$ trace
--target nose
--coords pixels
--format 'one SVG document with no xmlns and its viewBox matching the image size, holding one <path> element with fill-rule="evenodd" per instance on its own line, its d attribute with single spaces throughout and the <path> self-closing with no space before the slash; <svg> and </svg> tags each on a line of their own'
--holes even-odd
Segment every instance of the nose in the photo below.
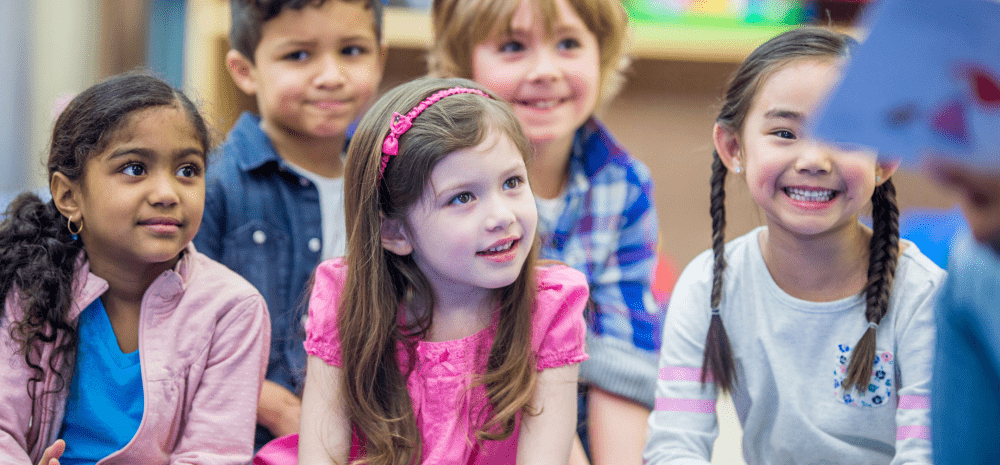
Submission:
<svg viewBox="0 0 1000 465">
<path fill-rule="evenodd" d="M 490 231 L 503 231 L 516 221 L 516 216 L 513 209 L 506 199 L 500 198 L 495 198 L 491 207 L 489 215 L 486 222 L 486 228 Z"/>
<path fill-rule="evenodd" d="M 328 55 L 319 60 L 317 73 L 313 83 L 317 86 L 321 87 L 336 88 L 343 84 L 345 79 L 341 61 L 335 56 Z"/>
<path fill-rule="evenodd" d="M 832 148 L 826 145 L 812 140 L 796 160 L 795 168 L 799 173 L 818 174 L 825 174 L 830 172 L 832 168 L 831 153 Z"/>
<path fill-rule="evenodd" d="M 178 192 L 178 187 L 177 182 L 172 175 L 164 174 L 155 176 L 150 179 L 151 183 L 149 194 L 149 201 L 152 205 L 160 207 L 168 207 L 178 204 L 180 198 Z"/>
<path fill-rule="evenodd" d="M 559 75 L 558 57 L 556 55 L 554 50 L 548 50 L 545 46 L 535 50 L 534 57 L 531 68 L 528 74 L 527 79 L 532 82 L 547 82 L 556 80 Z"/>
</svg>

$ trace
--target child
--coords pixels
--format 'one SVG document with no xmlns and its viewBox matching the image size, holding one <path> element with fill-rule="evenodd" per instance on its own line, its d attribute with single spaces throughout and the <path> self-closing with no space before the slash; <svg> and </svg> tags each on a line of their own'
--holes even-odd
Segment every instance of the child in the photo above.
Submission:
<svg viewBox="0 0 1000 465">
<path fill-rule="evenodd" d="M 874 153 L 841 151 L 816 142 L 805 132 L 817 106 L 838 79 L 853 38 L 821 29 L 804 28 L 780 34 L 755 50 L 735 72 L 714 129 L 715 155 L 712 178 L 713 248 L 694 259 L 681 275 L 673 293 L 664 331 L 656 409 L 650 417 L 650 438 L 644 455 L 648 463 L 708 463 L 718 429 L 714 412 L 717 391 L 731 391 L 743 429 L 743 456 L 748 463 L 930 463 L 927 408 L 934 333 L 932 309 L 935 293 L 945 273 L 907 241 L 899 241 L 895 192 L 890 177 L 896 166 L 876 162 Z M 764 213 L 767 225 L 724 245 L 724 181 L 727 171 L 744 177 L 751 196 Z M 873 230 L 857 221 L 871 200 Z"/>
<path fill-rule="evenodd" d="M 937 334 L 934 372 L 933 421 L 934 458 L 936 463 L 986 464 L 994 462 L 1000 451 L 996 438 L 996 426 L 1000 416 L 1000 402 L 993 394 L 1000 390 L 1000 306 L 997 299 L 1000 294 L 1000 166 L 984 167 L 969 166 L 952 160 L 936 160 L 930 164 L 930 173 L 944 184 L 960 194 L 962 210 L 970 226 L 971 237 L 962 237 L 953 249 L 949 265 L 949 274 L 937 303 Z"/>
<path fill-rule="evenodd" d="M 74 98 L 55 123 L 48 164 L 52 201 L 44 203 L 34 194 L 22 194 L 12 203 L 0 228 L 0 295 L 4 300 L 0 326 L 0 462 L 21 464 L 96 463 L 246 463 L 251 457 L 255 405 L 267 362 L 270 323 L 264 300 L 247 281 L 196 251 L 191 243 L 202 218 L 208 130 L 197 110 L 183 94 L 156 78 L 139 74 L 124 74 L 95 85 Z"/>
<path fill-rule="evenodd" d="M 467 464 L 567 463 L 575 424 L 577 364 L 586 358 L 583 311 L 588 295 L 584 276 L 566 266 L 537 267 L 536 209 L 527 180 L 529 148 L 515 116 L 506 105 L 468 80 L 424 78 L 399 86 L 382 97 L 360 123 L 348 153 L 345 177 L 348 257 L 326 261 L 317 268 L 311 299 L 305 346 L 309 356 L 298 463 L 342 463 L 363 458 L 370 464 Z"/>
<path fill-rule="evenodd" d="M 231 2 L 230 50 L 225 61 L 235 84 L 244 92 L 255 97 L 260 116 L 244 113 L 230 132 L 207 179 L 206 213 L 195 242 L 199 249 L 249 280 L 264 296 L 272 315 L 272 338 L 269 366 L 257 413 L 257 448 L 276 436 L 298 432 L 301 391 L 305 367 L 302 321 L 306 285 L 315 266 L 323 259 L 344 254 L 342 154 L 347 145 L 346 129 L 361 113 L 378 88 L 383 67 L 381 37 L 382 5 L 379 0 L 235 0 Z"/>
<path fill-rule="evenodd" d="M 432 74 L 473 78 L 510 103 L 528 135 L 533 155 L 530 174 L 538 208 L 543 257 L 562 261 L 586 274 L 595 306 L 587 341 L 591 359 L 581 365 L 581 377 L 589 388 L 588 424 L 595 463 L 639 463 L 656 380 L 656 358 L 663 315 L 652 296 L 650 282 L 656 263 L 658 224 L 648 168 L 625 152 L 593 115 L 597 107 L 614 96 L 620 84 L 627 16 L 619 0 L 436 0 L 432 12 L 435 36 L 429 60 Z"/>
</svg>

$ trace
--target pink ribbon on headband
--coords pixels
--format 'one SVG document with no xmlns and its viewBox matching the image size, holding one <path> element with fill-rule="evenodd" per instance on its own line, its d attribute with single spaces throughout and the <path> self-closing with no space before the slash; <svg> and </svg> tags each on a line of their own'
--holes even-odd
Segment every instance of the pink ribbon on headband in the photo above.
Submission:
<svg viewBox="0 0 1000 465">
<path fill-rule="evenodd" d="M 413 119 L 433 104 L 442 99 L 452 95 L 468 93 L 477 94 L 487 98 L 491 98 L 488 94 L 478 89 L 459 87 L 454 87 L 436 92 L 421 102 L 404 115 L 394 112 L 391 121 L 390 130 L 389 134 L 385 137 L 382 148 L 383 153 L 380 164 L 379 175 L 379 179 L 381 179 L 390 157 L 398 154 L 399 144 L 399 138 L 411 128 L 413 123 Z"/>
</svg>

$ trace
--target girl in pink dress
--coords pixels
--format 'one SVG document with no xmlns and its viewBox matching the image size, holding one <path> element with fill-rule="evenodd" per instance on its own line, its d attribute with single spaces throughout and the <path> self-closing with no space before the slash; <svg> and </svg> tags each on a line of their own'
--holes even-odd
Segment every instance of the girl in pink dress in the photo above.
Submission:
<svg viewBox="0 0 1000 465">
<path fill-rule="evenodd" d="M 382 97 L 361 121 L 347 154 L 345 182 L 348 257 L 323 262 L 315 271 L 305 343 L 308 359 L 298 463 L 345 463 L 360 459 L 372 464 L 480 464 L 567 463 L 575 428 L 578 363 L 586 359 L 584 309 L 589 293 L 584 275 L 563 265 L 538 266 L 536 233 L 537 213 L 526 175 L 530 148 L 514 113 L 504 104 L 470 80 L 424 78 L 399 86 Z"/>
</svg>

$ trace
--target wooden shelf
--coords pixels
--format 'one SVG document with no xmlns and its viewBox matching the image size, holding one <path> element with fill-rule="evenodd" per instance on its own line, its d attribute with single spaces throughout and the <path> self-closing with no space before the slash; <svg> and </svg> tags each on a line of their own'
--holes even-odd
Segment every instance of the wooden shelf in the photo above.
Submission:
<svg viewBox="0 0 1000 465">
<path fill-rule="evenodd" d="M 224 56 L 228 48 L 229 8 L 226 0 L 188 0 L 185 57 L 185 89 L 201 101 L 207 114 L 223 128 L 227 128 L 246 104 L 239 97 L 230 95 L 235 90 L 224 66 Z M 633 21 L 631 25 L 629 53 L 632 59 L 713 63 L 739 63 L 757 46 L 791 26 L 714 26 L 656 23 Z M 433 38 L 429 10 L 392 7 L 386 8 L 383 29 L 386 43 L 390 49 L 421 51 L 430 47 Z"/>
</svg>

